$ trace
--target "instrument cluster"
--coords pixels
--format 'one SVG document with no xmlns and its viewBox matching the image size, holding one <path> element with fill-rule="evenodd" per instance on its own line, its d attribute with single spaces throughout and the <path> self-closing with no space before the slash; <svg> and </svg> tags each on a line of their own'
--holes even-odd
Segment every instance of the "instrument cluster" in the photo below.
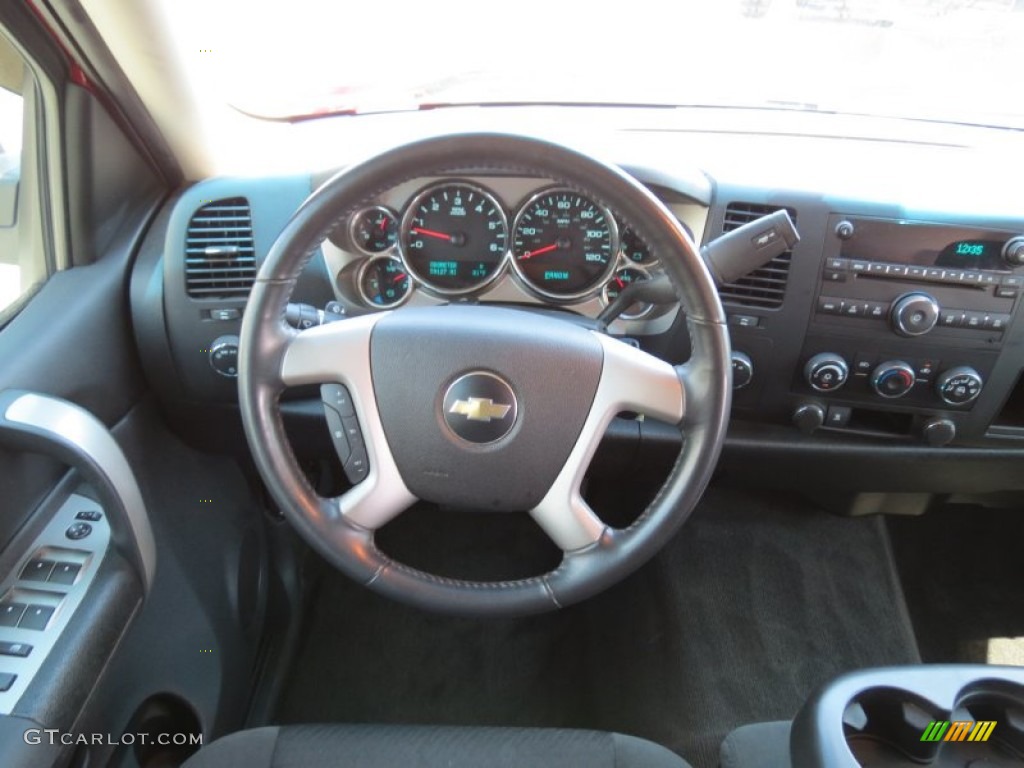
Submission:
<svg viewBox="0 0 1024 768">
<path fill-rule="evenodd" d="M 506 201 L 479 180 L 455 178 L 435 180 L 356 211 L 330 241 L 342 251 L 355 257 L 347 259 L 338 279 L 339 289 L 369 309 L 393 309 L 418 294 L 443 302 L 484 296 L 503 280 L 512 282 L 535 301 L 561 305 L 578 304 L 594 300 L 610 304 L 628 284 L 648 279 L 659 270 L 658 259 L 639 235 L 621 224 L 613 212 L 583 193 L 554 184 L 502 189 Z M 622 318 L 634 321 L 657 313 L 652 305 L 635 305 Z M 506 200 L 516 194 L 516 202 L 510 206 Z"/>
</svg>

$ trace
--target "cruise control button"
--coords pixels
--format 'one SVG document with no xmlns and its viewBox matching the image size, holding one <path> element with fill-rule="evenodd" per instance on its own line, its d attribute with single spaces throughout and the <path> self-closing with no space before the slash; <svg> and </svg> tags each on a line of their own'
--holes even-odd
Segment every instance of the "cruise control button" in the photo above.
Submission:
<svg viewBox="0 0 1024 768">
<path fill-rule="evenodd" d="M 350 394 L 346 387 L 340 384 L 323 384 L 321 387 L 321 396 L 323 401 L 331 406 L 342 416 L 351 416 L 355 413 Z"/>
<path fill-rule="evenodd" d="M 20 575 L 20 580 L 33 581 L 47 581 L 56 562 L 50 560 L 42 559 L 31 559 L 23 568 Z"/>
<path fill-rule="evenodd" d="M 91 534 L 93 529 L 90 524 L 83 522 L 73 524 L 66 529 L 65 535 L 68 539 L 75 540 L 79 540 L 85 538 Z"/>
<path fill-rule="evenodd" d="M 45 629 L 56 608 L 50 606 L 34 605 L 29 605 L 18 624 L 18 628 L 42 631 Z"/>
<path fill-rule="evenodd" d="M 27 643 L 4 641 L 0 641 L 0 655 L 5 656 L 11 656 L 25 658 L 31 653 L 33 646 Z"/>
</svg>

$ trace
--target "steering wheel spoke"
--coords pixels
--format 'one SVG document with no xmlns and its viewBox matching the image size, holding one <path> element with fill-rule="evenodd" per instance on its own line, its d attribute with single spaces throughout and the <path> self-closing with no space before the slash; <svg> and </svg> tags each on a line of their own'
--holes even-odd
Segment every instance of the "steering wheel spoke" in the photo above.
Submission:
<svg viewBox="0 0 1024 768">
<path fill-rule="evenodd" d="M 599 334 L 604 354 L 602 371 L 591 409 L 569 458 L 542 501 L 531 511 L 531 515 L 554 542 L 566 552 L 576 551 L 595 544 L 600 538 L 606 527 L 582 497 L 581 488 L 584 475 L 611 420 L 622 411 L 633 411 L 675 424 L 683 419 L 685 411 L 685 394 L 682 381 L 674 367 L 636 348 L 606 336 Z"/>
<path fill-rule="evenodd" d="M 373 388 L 370 367 L 370 337 L 373 327 L 384 315 L 374 314 L 319 326 L 298 333 L 290 339 L 282 357 L 280 377 L 286 386 L 332 382 L 343 384 L 349 391 L 367 455 L 368 469 L 366 477 L 347 492 L 336 499 L 337 511 L 350 522 L 364 529 L 375 530 L 390 521 L 416 501 L 416 497 L 409 491 L 402 479 L 382 427 Z"/>
</svg>

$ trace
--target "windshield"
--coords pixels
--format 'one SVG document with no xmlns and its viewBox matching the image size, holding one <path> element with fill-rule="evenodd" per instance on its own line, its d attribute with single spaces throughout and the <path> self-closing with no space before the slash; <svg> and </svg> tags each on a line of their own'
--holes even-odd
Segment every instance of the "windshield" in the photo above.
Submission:
<svg viewBox="0 0 1024 768">
<path fill-rule="evenodd" d="M 1024 0 L 674 0 L 627 0 L 618 4 L 518 0 L 514 3 L 452 2 L 327 3 L 311 1 L 220 3 L 203 0 L 164 0 L 168 27 L 187 69 L 217 98 L 250 115 L 279 119 L 403 110 L 459 104 L 528 103 L 746 107 L 837 112 L 1024 128 L 1024 91 L 1015 80 L 1021 70 L 1019 45 L 1024 29 Z"/>
</svg>

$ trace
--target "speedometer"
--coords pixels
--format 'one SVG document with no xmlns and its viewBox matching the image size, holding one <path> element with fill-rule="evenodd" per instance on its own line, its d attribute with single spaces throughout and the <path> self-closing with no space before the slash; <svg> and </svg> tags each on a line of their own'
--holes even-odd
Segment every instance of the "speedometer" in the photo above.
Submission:
<svg viewBox="0 0 1024 768">
<path fill-rule="evenodd" d="M 517 216 L 513 230 L 512 263 L 516 273 L 529 288 L 542 296 L 559 300 L 571 300 L 585 297 L 598 289 L 614 268 L 618 245 L 616 224 L 608 211 L 585 196 L 569 189 L 551 189 L 537 194 L 526 203 Z"/>
<path fill-rule="evenodd" d="M 507 250 L 507 224 L 505 216 L 497 200 L 483 188 L 463 182 L 441 184 L 428 188 L 417 195 L 406 209 L 401 228 L 401 253 L 407 269 L 421 284 L 440 294 L 455 295 L 472 292 L 488 284 L 500 274 L 505 262 Z"/>
</svg>

